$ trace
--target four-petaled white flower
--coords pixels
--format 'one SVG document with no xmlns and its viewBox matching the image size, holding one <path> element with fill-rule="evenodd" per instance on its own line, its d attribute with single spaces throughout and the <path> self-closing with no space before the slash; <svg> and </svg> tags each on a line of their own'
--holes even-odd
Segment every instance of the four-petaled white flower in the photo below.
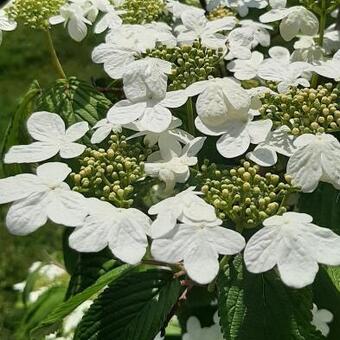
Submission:
<svg viewBox="0 0 340 340">
<path fill-rule="evenodd" d="M 308 63 L 299 61 L 295 62 L 290 62 L 290 54 L 288 49 L 278 46 L 276 46 L 269 49 L 269 54 L 272 58 L 265 59 L 259 67 L 258 72 L 258 76 L 263 79 L 266 80 L 274 81 L 278 83 L 278 91 L 281 93 L 287 92 L 291 86 L 295 87 L 299 85 L 306 87 L 310 86 L 309 81 L 305 78 L 309 76 L 307 72 L 312 70 L 312 66 Z"/>
<path fill-rule="evenodd" d="M 263 54 L 257 51 L 253 51 L 251 55 L 250 59 L 245 60 L 243 59 L 235 59 L 228 63 L 227 67 L 229 71 L 234 72 L 234 77 L 240 80 L 249 80 L 255 78 L 257 75 L 259 67 L 262 63 L 264 58 Z"/>
<path fill-rule="evenodd" d="M 206 138 L 202 137 L 197 137 L 191 141 L 182 148 L 178 143 L 168 144 L 173 140 L 168 141 L 169 143 L 164 145 L 159 144 L 160 150 L 150 155 L 145 165 L 145 172 L 148 176 L 155 177 L 159 177 L 166 185 L 165 192 L 170 193 L 172 192 L 176 183 L 184 183 L 190 178 L 190 166 L 193 166 L 197 164 L 198 160 L 196 156 L 201 149 Z"/>
<path fill-rule="evenodd" d="M 116 124 L 123 125 L 135 122 L 139 123 L 143 130 L 159 133 L 168 129 L 172 121 L 172 115 L 169 108 L 174 108 L 182 106 L 188 99 L 186 91 L 182 90 L 167 92 L 167 73 L 171 73 L 171 63 L 162 60 L 151 58 L 146 58 L 132 63 L 124 74 L 123 80 L 124 84 L 124 91 L 127 98 L 115 104 L 108 112 L 107 118 L 109 122 Z"/>
<path fill-rule="evenodd" d="M 290 158 L 287 165 L 287 174 L 292 177 L 292 184 L 300 187 L 302 192 L 313 192 L 318 185 L 319 181 L 327 182 L 333 185 L 336 189 L 340 189 L 340 143 L 335 137 L 329 134 L 320 134 L 316 135 L 310 134 L 304 134 L 297 138 L 293 144 L 298 148 Z"/>
<path fill-rule="evenodd" d="M 152 25 L 123 25 L 106 35 L 105 42 L 95 47 L 92 53 L 92 60 L 96 63 L 103 63 L 105 72 L 113 79 L 120 79 L 123 75 L 127 67 L 130 63 L 134 62 L 136 58 L 140 57 L 142 53 L 145 53 L 147 49 L 151 49 L 155 47 L 157 42 L 163 43 L 170 47 L 176 45 L 176 38 L 168 31 L 163 30 L 161 33 Z"/>
<path fill-rule="evenodd" d="M 82 224 L 86 214 L 86 210 L 83 204 L 85 199 L 81 194 L 70 190 L 69 186 L 63 182 L 72 171 L 66 164 L 55 162 L 51 162 L 39 166 L 36 171 L 36 175 L 27 173 L 9 177 L 4 179 L 0 179 L 0 204 L 14 202 L 9 209 L 6 218 L 6 225 L 10 232 L 17 235 L 26 235 L 34 231 L 45 224 L 49 219 L 55 223 L 74 227 Z"/>
<path fill-rule="evenodd" d="M 338 50 L 334 55 L 332 59 L 325 61 L 319 61 L 320 65 L 315 66 L 314 69 L 315 72 L 325 77 L 333 79 L 336 81 L 340 81 L 340 50 Z"/>
<path fill-rule="evenodd" d="M 5 156 L 4 161 L 6 163 L 30 163 L 39 162 L 51 158 L 59 153 L 61 158 L 68 159 L 76 157 L 82 154 L 87 146 L 74 142 L 84 136 L 89 129 L 88 122 L 83 122 L 75 123 L 66 130 L 64 122 L 60 116 L 54 113 L 42 111 L 40 112 L 33 113 L 27 121 L 27 127 L 29 134 L 38 142 L 34 142 L 28 145 L 19 145 L 11 147 Z"/>
<path fill-rule="evenodd" d="M 179 43 L 191 45 L 195 39 L 201 39 L 202 45 L 211 48 L 215 49 L 220 48 L 225 48 L 226 37 L 218 32 L 223 31 L 229 31 L 233 29 L 236 24 L 236 18 L 230 16 L 212 21 L 208 20 L 205 15 L 200 13 L 195 10 L 193 11 L 186 11 L 181 15 L 181 19 L 184 25 L 177 27 L 178 34 L 177 39 Z"/>
<path fill-rule="evenodd" d="M 257 164 L 264 167 L 269 167 L 275 165 L 277 162 L 277 153 L 290 157 L 292 156 L 296 149 L 294 143 L 295 137 L 290 133 L 290 129 L 286 126 L 281 126 L 281 127 L 269 133 L 265 141 L 257 145 L 255 149 L 247 154 L 247 158 L 248 158 Z"/>
<path fill-rule="evenodd" d="M 295 288 L 301 288 L 313 283 L 318 270 L 318 263 L 329 265 L 340 265 L 340 237 L 331 230 L 327 228 L 322 228 L 312 223 L 312 217 L 308 214 L 292 212 L 288 212 L 280 216 L 276 215 L 266 219 L 263 223 L 264 227 L 254 234 L 248 242 L 244 252 L 244 260 L 248 270 L 253 273 L 260 273 L 268 271 L 276 266 L 283 282 L 288 286 Z"/>
<path fill-rule="evenodd" d="M 84 10 L 78 5 L 74 3 L 70 3 L 72 4 L 67 4 L 63 5 L 60 9 L 60 14 L 52 17 L 49 20 L 49 24 L 54 25 L 64 23 L 65 27 L 67 26 L 68 32 L 72 39 L 78 42 L 82 41 L 87 35 L 87 24 L 92 26 L 92 22 L 88 19 L 85 16 Z"/>
<path fill-rule="evenodd" d="M 5 11 L 4 10 L 0 10 L 0 46 L 2 42 L 2 31 L 12 31 L 16 29 L 17 25 L 18 24 L 14 21 L 8 18 L 8 17 Z"/>
<path fill-rule="evenodd" d="M 187 214 L 182 219 L 182 223 L 176 225 L 176 227 L 162 238 L 154 240 L 151 247 L 151 253 L 155 259 L 169 263 L 177 263 L 182 261 L 185 269 L 190 278 L 200 284 L 206 284 L 212 281 L 218 273 L 219 269 L 219 263 L 218 258 L 219 254 L 224 255 L 232 255 L 240 252 L 245 247 L 245 241 L 241 234 L 231 230 L 221 227 L 222 221 L 217 218 L 214 207 L 204 202 L 199 202 L 193 201 L 191 205 L 187 208 Z"/>
<path fill-rule="evenodd" d="M 177 225 L 177 220 L 181 220 L 187 213 L 194 201 L 195 202 L 199 202 L 204 201 L 198 196 L 202 193 L 194 191 L 195 187 L 190 187 L 183 191 L 172 197 L 167 198 L 154 205 L 149 209 L 148 214 L 153 215 L 157 215 L 157 218 L 153 222 L 151 226 L 151 234 L 152 238 L 158 238 L 163 236 L 173 229 Z"/>
<path fill-rule="evenodd" d="M 85 202 L 88 211 L 88 215 L 82 225 L 76 228 L 74 232 L 70 235 L 69 244 L 72 248 L 80 252 L 99 252 L 108 246 L 114 256 L 123 261 L 130 264 L 135 264 L 141 261 L 145 253 L 148 244 L 147 237 L 150 225 L 150 221 L 149 217 L 137 209 L 132 208 L 126 209 L 114 207 L 113 205 L 95 198 L 88 198 Z"/>
<path fill-rule="evenodd" d="M 330 330 L 330 328 L 328 324 L 332 322 L 333 320 L 333 314 L 329 311 L 326 309 L 318 309 L 317 305 L 313 304 L 312 314 L 313 316 L 312 323 L 316 328 L 316 329 L 320 331 L 324 337 L 328 337 Z"/>
<path fill-rule="evenodd" d="M 283 39 L 287 41 L 291 40 L 298 35 L 301 34 L 313 36 L 317 34 L 319 29 L 319 23 L 318 19 L 315 14 L 310 11 L 302 6 L 293 6 L 285 9 L 285 1 L 276 1 L 272 0 L 270 3 L 272 7 L 272 10 L 260 16 L 259 20 L 263 23 L 267 23 L 282 20 L 280 24 L 280 33 Z"/>
</svg>

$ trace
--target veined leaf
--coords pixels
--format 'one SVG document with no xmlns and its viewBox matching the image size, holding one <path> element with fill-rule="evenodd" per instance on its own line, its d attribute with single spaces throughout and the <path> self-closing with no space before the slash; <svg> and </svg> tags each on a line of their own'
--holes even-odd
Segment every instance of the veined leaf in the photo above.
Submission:
<svg viewBox="0 0 340 340">
<path fill-rule="evenodd" d="M 166 325 L 167 319 L 182 290 L 180 283 L 174 279 L 171 271 L 160 269 L 148 269 L 137 272 L 133 272 L 113 282 L 93 303 L 79 325 L 75 335 L 75 340 L 113 340 L 152 340 L 158 333 L 162 327 Z"/>
<path fill-rule="evenodd" d="M 57 80 L 54 84 L 44 91 L 38 104 L 38 109 L 53 112 L 59 114 L 65 121 L 69 125 L 73 124 L 80 121 L 86 121 L 92 126 L 100 119 L 106 116 L 108 110 L 112 104 L 108 99 L 89 84 L 74 77 L 69 77 L 71 78 Z"/>
<path fill-rule="evenodd" d="M 84 302 L 89 299 L 111 282 L 120 278 L 125 275 L 135 267 L 128 265 L 123 265 L 117 268 L 116 268 L 100 277 L 95 284 L 89 287 L 80 293 L 75 295 L 65 302 L 56 307 L 48 316 L 46 319 L 41 322 L 39 326 L 34 329 L 32 333 L 36 336 L 43 334 L 47 334 L 54 330 L 62 320 L 66 316 L 68 315 L 75 309 Z"/>
<path fill-rule="evenodd" d="M 26 130 L 26 121 L 29 116 L 34 110 L 36 101 L 38 100 L 41 90 L 37 81 L 34 81 L 31 85 L 29 89 L 20 102 L 18 107 L 16 111 L 13 115 L 8 126 L 4 136 L 3 135 L 2 143 L 0 147 L 1 165 L 1 171 L 5 177 L 6 176 L 22 173 L 22 166 L 18 164 L 4 165 L 2 161 L 4 155 L 8 150 L 11 146 L 19 144 L 25 144 L 29 141 L 29 137 Z"/>
<path fill-rule="evenodd" d="M 311 311 L 312 307 L 312 293 L 311 288 L 307 287 L 299 290 L 292 289 L 285 286 L 273 271 L 267 273 L 256 275 L 247 272 L 243 265 L 243 260 L 240 255 L 230 260 L 229 265 L 225 271 L 220 274 L 217 282 L 218 290 L 218 306 L 222 329 L 225 339 L 230 340 L 314 340 L 323 339 L 322 335 L 311 325 L 312 315 Z"/>
</svg>

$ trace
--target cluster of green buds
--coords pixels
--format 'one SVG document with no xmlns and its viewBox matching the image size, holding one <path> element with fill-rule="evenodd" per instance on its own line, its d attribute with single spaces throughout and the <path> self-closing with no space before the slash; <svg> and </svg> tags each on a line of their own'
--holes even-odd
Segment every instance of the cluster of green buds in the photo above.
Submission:
<svg viewBox="0 0 340 340">
<path fill-rule="evenodd" d="M 259 111 L 264 118 L 269 118 L 273 121 L 275 128 L 284 125 L 289 127 L 293 135 L 297 136 L 306 133 L 319 133 L 340 131 L 340 90 L 331 83 L 320 85 L 315 89 L 311 88 L 298 89 L 293 87 L 288 93 L 282 94 L 274 94 L 266 93 L 261 100 L 263 104 Z"/>
<path fill-rule="evenodd" d="M 119 9 L 120 9 L 126 12 L 122 16 L 123 22 L 126 24 L 143 24 L 150 23 L 157 20 L 160 16 L 164 13 L 165 5 L 163 0 L 125 0 Z"/>
<path fill-rule="evenodd" d="M 86 195 L 98 197 L 102 200 L 112 202 L 115 206 L 127 208 L 132 206 L 135 190 L 134 186 L 138 180 L 144 177 L 144 162 L 148 155 L 152 153 L 152 149 L 143 146 L 137 142 L 129 143 L 124 135 L 112 135 L 110 138 L 110 145 L 106 150 L 101 148 L 97 149 L 87 148 L 84 154 L 80 160 L 80 171 L 77 173 L 72 173 L 70 177 L 74 184 L 73 190 L 80 192 Z"/>
<path fill-rule="evenodd" d="M 242 160 L 240 166 L 229 169 L 220 170 L 214 163 L 211 164 L 206 160 L 202 166 L 198 178 L 202 184 L 201 189 L 207 202 L 215 207 L 218 217 L 224 220 L 230 221 L 240 230 L 247 228 L 253 228 L 259 225 L 268 217 L 286 212 L 287 208 L 285 204 L 287 198 L 289 194 L 298 191 L 290 183 L 290 179 L 287 175 L 285 180 L 281 179 L 278 175 L 268 172 L 264 174 L 260 174 L 260 167 L 247 161 Z"/>
<path fill-rule="evenodd" d="M 159 45 L 154 49 L 146 51 L 146 55 L 168 61 L 172 63 L 173 67 L 172 73 L 169 77 L 169 91 L 175 90 L 184 89 L 195 82 L 208 79 L 217 75 L 219 62 L 222 60 L 224 54 L 222 49 L 215 50 L 202 46 L 201 41 L 195 41 L 192 46 L 185 45 L 172 48 L 169 48 L 164 45 Z"/>
<path fill-rule="evenodd" d="M 47 30 L 49 27 L 49 18 L 57 14 L 58 14 L 60 8 L 65 2 L 65 0 L 14 0 L 9 7 L 6 8 L 7 13 L 10 18 L 18 22 L 20 22 L 32 29 L 38 29 Z"/>
<path fill-rule="evenodd" d="M 235 12 L 229 8 L 225 7 L 227 6 L 219 5 L 213 9 L 207 14 L 207 18 L 212 21 L 215 20 L 229 16 L 235 16 Z"/>
</svg>

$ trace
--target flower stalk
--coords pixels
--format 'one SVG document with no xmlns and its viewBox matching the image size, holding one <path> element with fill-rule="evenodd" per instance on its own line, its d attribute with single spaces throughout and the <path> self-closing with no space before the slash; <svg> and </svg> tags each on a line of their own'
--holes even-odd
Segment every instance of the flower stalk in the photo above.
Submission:
<svg viewBox="0 0 340 340">
<path fill-rule="evenodd" d="M 66 74 L 65 73 L 55 50 L 53 42 L 52 37 L 49 30 L 48 29 L 44 32 L 46 32 L 48 47 L 50 53 L 53 66 L 54 67 L 56 72 L 60 78 L 64 79 L 66 78 Z"/>
</svg>

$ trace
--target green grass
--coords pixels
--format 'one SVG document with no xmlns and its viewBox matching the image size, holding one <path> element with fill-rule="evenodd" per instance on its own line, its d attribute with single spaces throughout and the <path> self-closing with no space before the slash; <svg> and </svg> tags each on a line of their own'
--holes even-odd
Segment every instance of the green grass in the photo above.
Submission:
<svg viewBox="0 0 340 340">
<path fill-rule="evenodd" d="M 44 32 L 31 31 L 20 27 L 17 31 L 5 34 L 3 43 L 0 47 L 0 145 L 11 116 L 15 110 L 21 97 L 35 78 L 44 87 L 55 80 L 57 76 L 52 66 Z M 18 322 L 20 312 L 14 308 L 18 298 L 12 287 L 14 283 L 24 280 L 27 275 L 27 270 L 34 261 L 40 260 L 47 261 L 52 258 L 61 258 L 61 240 L 62 228 L 54 227 L 44 227 L 27 237 L 19 237 L 10 235 L 4 225 L 5 211 L 0 212 L 0 248 L 1 252 L 0 269 L 0 340 L 15 340 L 13 334 Z M 102 66 L 92 64 L 91 59 L 91 49 L 103 39 L 103 37 L 96 37 L 92 35 L 82 43 L 75 43 L 68 36 L 63 28 L 59 27 L 52 32 L 58 54 L 65 71 L 68 76 L 74 75 L 82 79 L 90 81 L 92 77 L 97 78 L 103 75 Z"/>
</svg>

